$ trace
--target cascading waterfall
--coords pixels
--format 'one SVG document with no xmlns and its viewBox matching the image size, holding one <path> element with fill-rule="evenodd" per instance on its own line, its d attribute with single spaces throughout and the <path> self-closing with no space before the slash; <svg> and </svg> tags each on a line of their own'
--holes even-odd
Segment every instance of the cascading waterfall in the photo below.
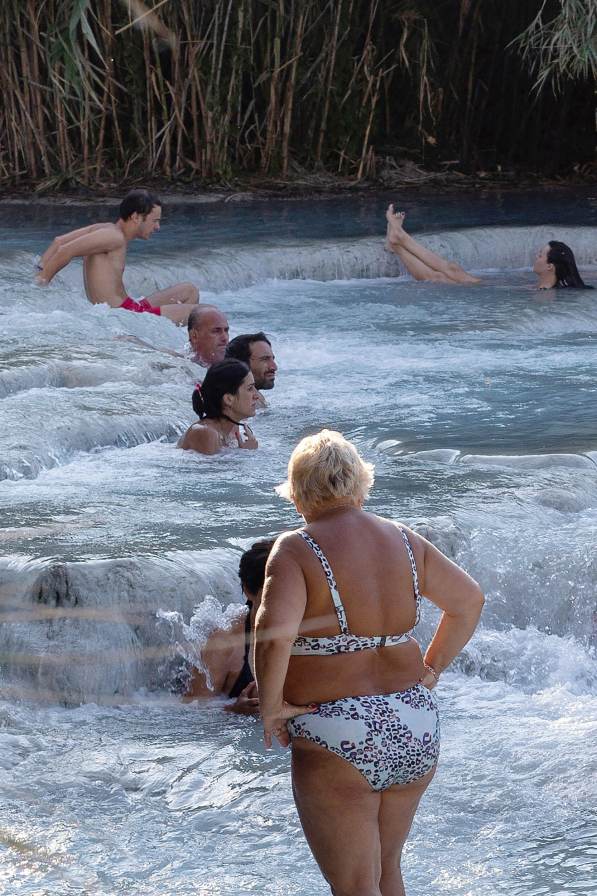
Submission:
<svg viewBox="0 0 597 896">
<path fill-rule="evenodd" d="M 0 839 L 9 894 L 210 894 L 279 892 L 315 896 L 325 891 L 291 811 L 287 756 L 263 751 L 255 722 L 221 713 L 220 701 L 191 706 L 180 703 L 180 690 L 208 635 L 242 611 L 237 559 L 252 541 L 301 524 L 291 508 L 275 495 L 291 449 L 301 436 L 326 425 L 343 431 L 377 467 L 369 509 L 409 524 L 477 577 L 488 597 L 479 632 L 441 682 L 445 743 L 440 771 L 420 811 L 406 861 L 410 891 L 445 896 L 552 896 L 595 893 L 594 743 L 597 732 L 596 612 L 597 452 L 594 406 L 596 292 L 537 293 L 530 269 L 532 252 L 553 237 L 571 244 L 588 282 L 597 283 L 597 243 L 587 210 L 580 209 L 576 226 L 520 226 L 520 219 L 472 227 L 444 206 L 445 225 L 421 237 L 431 248 L 484 275 L 482 284 L 470 288 L 412 282 L 383 248 L 382 227 L 365 222 L 317 225 L 290 206 L 264 233 L 239 227 L 229 245 L 211 235 L 199 212 L 171 221 L 149 246 L 132 247 L 125 283 L 138 295 L 176 280 L 192 280 L 229 315 L 231 335 L 263 329 L 270 334 L 280 370 L 267 407 L 254 421 L 260 450 L 200 458 L 175 449 L 176 440 L 192 420 L 191 391 L 201 371 L 185 355 L 186 333 L 160 320 L 87 304 L 75 263 L 46 290 L 32 288 L 28 270 L 44 242 L 37 230 L 7 231 L 0 254 L 0 680 L 0 766 L 7 774 Z M 426 643 L 433 631 L 438 612 L 427 603 L 417 634 Z"/>
</svg>

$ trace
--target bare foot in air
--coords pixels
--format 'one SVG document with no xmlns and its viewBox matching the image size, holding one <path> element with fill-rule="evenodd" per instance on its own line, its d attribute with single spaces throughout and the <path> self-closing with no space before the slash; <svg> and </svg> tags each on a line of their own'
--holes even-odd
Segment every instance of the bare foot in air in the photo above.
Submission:
<svg viewBox="0 0 597 896">
<path fill-rule="evenodd" d="M 403 222 L 405 218 L 405 212 L 394 212 L 394 204 L 390 204 L 386 212 L 386 219 L 388 223 L 386 237 L 386 248 L 391 250 L 391 245 L 400 242 L 403 231 Z"/>
</svg>

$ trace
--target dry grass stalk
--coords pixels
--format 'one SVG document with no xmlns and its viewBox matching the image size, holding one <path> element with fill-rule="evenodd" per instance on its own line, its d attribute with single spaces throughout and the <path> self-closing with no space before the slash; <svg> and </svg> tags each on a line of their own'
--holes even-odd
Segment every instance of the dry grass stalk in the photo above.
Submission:
<svg viewBox="0 0 597 896">
<path fill-rule="evenodd" d="M 550 81 L 567 91 L 566 116 L 575 125 L 574 111 L 582 101 L 581 118 L 590 102 L 588 85 L 579 99 L 568 79 L 586 77 L 596 70 L 595 51 L 588 37 L 597 17 L 591 0 L 561 0 L 559 15 L 547 21 L 546 5 L 534 0 L 505 0 L 498 19 L 492 5 L 460 0 L 453 17 L 447 6 L 428 0 L 173 0 L 5 0 L 0 6 L 0 40 L 5 86 L 0 115 L 0 176 L 5 184 L 29 177 L 46 185 L 156 176 L 226 180 L 236 171 L 260 171 L 266 176 L 288 175 L 292 168 L 335 167 L 340 173 L 361 179 L 371 175 L 380 142 L 418 147 L 419 159 L 443 142 L 453 159 L 458 151 L 466 161 L 482 151 L 483 140 L 496 155 L 498 139 L 509 148 L 532 146 L 528 135 L 545 126 L 546 116 L 562 129 L 561 113 L 539 97 L 532 110 L 516 97 L 522 62 L 502 48 L 515 37 L 525 63 L 534 64 L 538 86 Z M 460 40 L 461 53 L 445 50 Z"/>
</svg>

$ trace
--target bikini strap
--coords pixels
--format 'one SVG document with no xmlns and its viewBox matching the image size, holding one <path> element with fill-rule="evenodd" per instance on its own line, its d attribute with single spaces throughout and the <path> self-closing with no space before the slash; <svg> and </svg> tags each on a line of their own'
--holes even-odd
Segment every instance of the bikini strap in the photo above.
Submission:
<svg viewBox="0 0 597 896">
<path fill-rule="evenodd" d="M 253 602 L 247 599 L 246 604 L 248 610 L 245 619 L 245 641 L 244 660 L 244 664 L 249 664 L 249 656 L 251 645 L 252 647 L 251 640 L 252 629 L 251 620 L 251 614 L 253 606 Z"/>
<path fill-rule="evenodd" d="M 416 617 L 415 626 L 420 622 L 420 611 L 421 595 L 419 589 L 418 577 L 415 559 L 411 544 L 405 530 L 401 527 L 399 527 L 410 561 L 413 583 L 413 587 L 416 604 Z"/>
<path fill-rule="evenodd" d="M 324 571 L 334 605 L 340 628 L 342 634 L 350 634 L 347 622 L 345 610 L 340 597 L 332 570 L 328 560 L 318 544 L 306 531 L 300 529 L 299 534 L 310 547 L 318 558 Z"/>
</svg>

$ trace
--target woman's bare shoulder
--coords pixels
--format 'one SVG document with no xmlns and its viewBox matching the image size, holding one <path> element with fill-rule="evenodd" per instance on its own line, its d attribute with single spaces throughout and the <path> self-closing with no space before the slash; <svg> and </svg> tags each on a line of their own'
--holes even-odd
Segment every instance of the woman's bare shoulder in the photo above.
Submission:
<svg viewBox="0 0 597 896">
<path fill-rule="evenodd" d="M 412 550 L 415 556 L 415 561 L 418 563 L 423 561 L 425 554 L 426 547 L 429 543 L 425 538 L 401 521 L 380 517 L 375 517 L 387 532 L 393 534 L 402 541 L 402 532 L 406 535 Z"/>
<path fill-rule="evenodd" d="M 277 538 L 275 542 L 268 558 L 268 569 L 290 560 L 295 559 L 300 556 L 301 546 L 304 545 L 304 541 L 300 535 L 300 529 L 288 530 L 280 534 Z"/>
<path fill-rule="evenodd" d="M 178 447 L 184 450 L 193 450 L 199 453 L 208 454 L 214 454 L 218 452 L 220 448 L 220 439 L 214 429 L 202 423 L 196 423 L 191 426 L 183 436 L 179 442 Z"/>
</svg>

